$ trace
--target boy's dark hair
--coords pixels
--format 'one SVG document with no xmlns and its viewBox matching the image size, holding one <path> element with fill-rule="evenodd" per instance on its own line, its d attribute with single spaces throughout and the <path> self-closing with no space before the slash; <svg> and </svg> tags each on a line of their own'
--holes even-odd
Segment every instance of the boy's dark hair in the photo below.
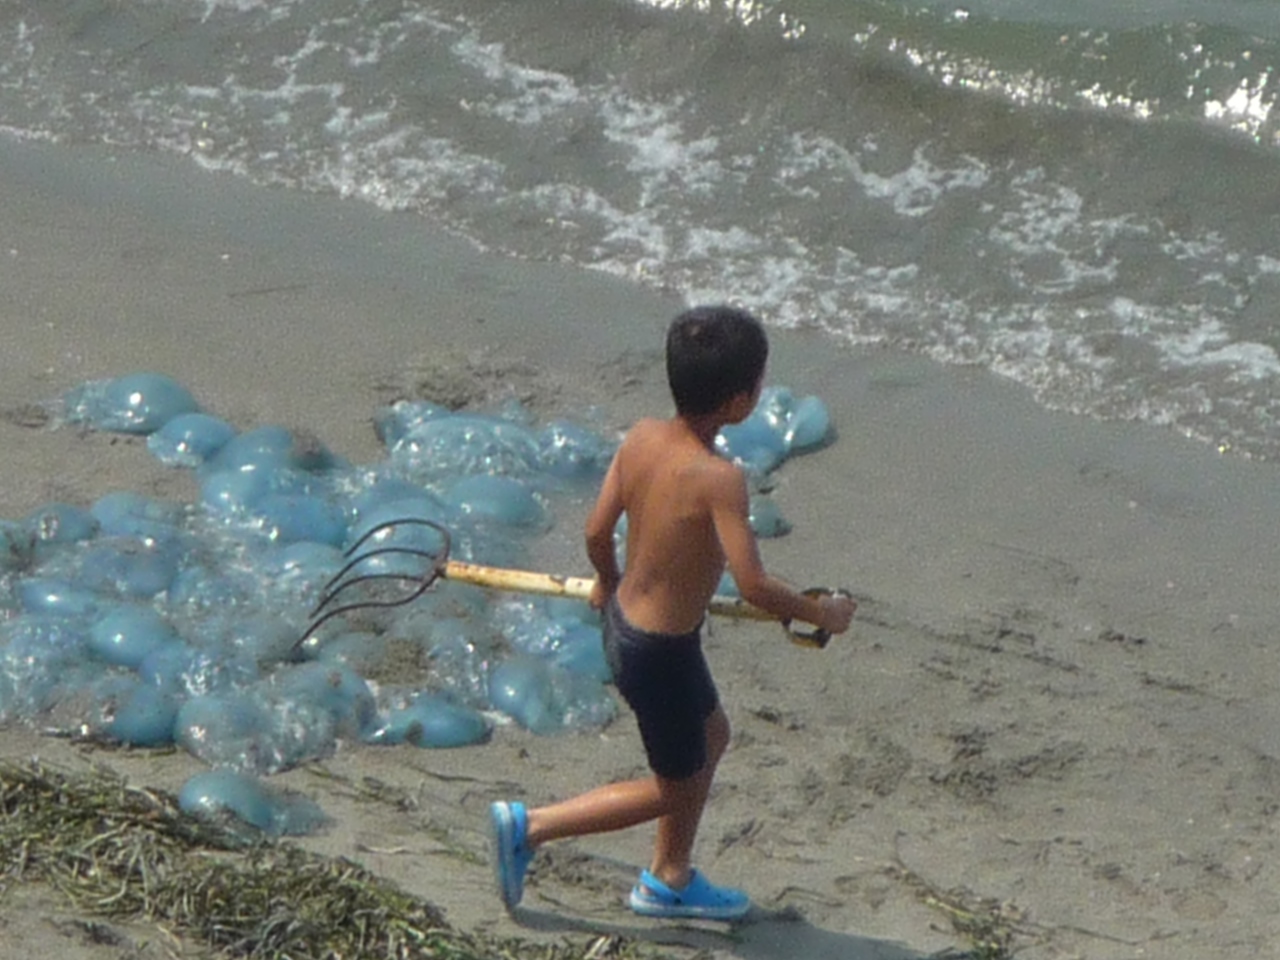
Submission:
<svg viewBox="0 0 1280 960">
<path fill-rule="evenodd" d="M 768 341 L 762 325 L 755 317 L 743 310 L 727 306 L 698 306 L 682 312 L 670 324 L 666 344 L 666 361 L 669 384 L 678 414 L 699 415 L 711 413 L 737 394 L 754 390 L 764 373 L 768 355 Z"/>
</svg>

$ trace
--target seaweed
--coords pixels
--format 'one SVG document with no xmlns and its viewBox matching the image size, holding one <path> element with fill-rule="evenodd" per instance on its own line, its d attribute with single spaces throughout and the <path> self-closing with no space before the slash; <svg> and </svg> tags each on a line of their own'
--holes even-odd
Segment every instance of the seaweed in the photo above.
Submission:
<svg viewBox="0 0 1280 960">
<path fill-rule="evenodd" d="M 1021 909 L 1012 903 L 977 897 L 965 888 L 942 891 L 898 860 L 887 868 L 887 874 L 909 887 L 921 903 L 942 913 L 949 921 L 953 931 L 968 945 L 968 949 L 960 951 L 950 949 L 939 955 L 939 960 L 1012 960 L 1016 936 L 1036 936 L 1040 932 L 1034 930 Z"/>
<path fill-rule="evenodd" d="M 40 882 L 60 891 L 76 909 L 90 916 L 155 922 L 177 935 L 231 956 L 269 960 L 426 960 L 584 960 L 597 956 L 640 957 L 640 945 L 600 936 L 586 943 L 538 943 L 471 933 L 450 926 L 439 909 L 347 859 L 320 856 L 290 843 L 269 840 L 230 821 L 200 820 L 184 814 L 170 793 L 133 786 L 104 766 L 73 775 L 33 760 L 23 763 L 0 761 L 0 857 L 6 865 L 3 882 Z"/>
</svg>

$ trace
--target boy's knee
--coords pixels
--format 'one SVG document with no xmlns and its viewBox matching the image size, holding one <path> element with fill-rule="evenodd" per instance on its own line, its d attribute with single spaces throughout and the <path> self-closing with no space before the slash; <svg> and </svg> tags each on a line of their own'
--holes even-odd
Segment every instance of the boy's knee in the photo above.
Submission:
<svg viewBox="0 0 1280 960">
<path fill-rule="evenodd" d="M 706 739 L 708 760 L 711 764 L 717 762 L 726 750 L 731 736 L 731 728 L 727 717 L 722 708 L 717 706 L 706 722 Z"/>
</svg>

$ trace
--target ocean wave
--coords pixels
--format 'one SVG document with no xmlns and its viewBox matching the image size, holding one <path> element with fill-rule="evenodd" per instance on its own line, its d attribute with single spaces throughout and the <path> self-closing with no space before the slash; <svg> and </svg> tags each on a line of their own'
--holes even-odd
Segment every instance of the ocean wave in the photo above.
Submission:
<svg viewBox="0 0 1280 960">
<path fill-rule="evenodd" d="M 930 12 L 870 1 L 688 4 L 430 0 L 385 5 L 359 0 L 164 0 L 142 5 L 47 0 L 38 7 L 0 7 L 0 127 L 30 137 L 178 154 L 204 167 L 288 188 L 347 196 L 434 219 L 489 249 L 520 257 L 576 263 L 700 300 L 732 298 L 751 305 L 777 326 L 820 328 L 843 342 L 904 347 L 952 364 L 979 364 L 1025 384 L 1045 403 L 1094 416 L 1150 419 L 1218 444 L 1269 457 L 1280 447 L 1271 425 L 1280 421 L 1280 333 L 1268 307 L 1280 292 L 1273 225 L 1258 191 L 1277 177 L 1275 152 L 1256 147 L 1272 120 L 1262 53 L 1236 59 L 1228 80 L 1205 79 L 1194 111 L 1152 106 L 1202 76 L 1245 36 L 1227 27 L 1074 28 Z M 1239 83 L 1245 63 L 1261 96 L 1209 94 Z M 1257 121 L 1244 137 L 1223 137 L 1233 118 Z"/>
<path fill-rule="evenodd" d="M 1125 19 L 1123 12 L 1106 11 L 1107 26 L 1092 25 L 1050 4 L 1038 5 L 1040 20 L 1027 17 L 1037 4 L 1018 4 L 1019 18 L 1001 17 L 972 10 L 974 4 L 914 5 L 878 0 L 843 0 L 833 3 L 749 0 L 633 0 L 639 6 L 724 22 L 774 37 L 780 43 L 825 45 L 947 88 L 993 97 L 1020 107 L 1101 111 L 1139 120 L 1198 123 L 1240 135 L 1269 148 L 1280 147 L 1280 15 L 1271 16 L 1272 36 L 1249 31 L 1250 19 L 1241 15 L 1238 27 L 1225 15 L 1231 4 L 1203 8 L 1203 13 L 1226 21 L 1158 21 L 1161 4 L 1144 5 L 1145 20 Z"/>
</svg>

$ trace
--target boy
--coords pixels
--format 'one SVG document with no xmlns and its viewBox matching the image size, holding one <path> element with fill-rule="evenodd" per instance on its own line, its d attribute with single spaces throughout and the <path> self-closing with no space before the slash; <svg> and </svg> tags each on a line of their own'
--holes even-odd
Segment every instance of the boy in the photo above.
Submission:
<svg viewBox="0 0 1280 960">
<path fill-rule="evenodd" d="M 654 856 L 629 896 L 631 909 L 646 916 L 734 919 L 746 914 L 751 902 L 743 891 L 713 885 L 691 866 L 692 846 L 716 767 L 731 732 L 701 650 L 700 627 L 726 564 L 745 600 L 783 619 L 799 619 L 838 634 L 848 628 L 856 604 L 844 596 L 807 597 L 765 573 L 748 520 L 748 490 L 742 470 L 713 451 L 720 427 L 746 419 L 759 399 L 768 352 L 766 335 L 756 318 L 740 310 L 722 306 L 694 308 L 678 315 L 669 328 L 666 349 L 667 374 L 677 413 L 669 420 L 642 419 L 628 432 L 608 471 L 586 527 L 586 548 L 597 575 L 590 602 L 605 613 L 605 648 L 617 688 L 636 716 L 653 776 L 602 786 L 569 800 L 530 810 L 515 802 L 496 802 L 491 807 L 495 868 L 504 904 L 510 909 L 521 900 L 525 872 L 537 846 L 554 839 L 615 830 L 657 819 Z M 619 573 L 612 534 L 623 512 L 627 517 L 625 573 Z"/>
</svg>

